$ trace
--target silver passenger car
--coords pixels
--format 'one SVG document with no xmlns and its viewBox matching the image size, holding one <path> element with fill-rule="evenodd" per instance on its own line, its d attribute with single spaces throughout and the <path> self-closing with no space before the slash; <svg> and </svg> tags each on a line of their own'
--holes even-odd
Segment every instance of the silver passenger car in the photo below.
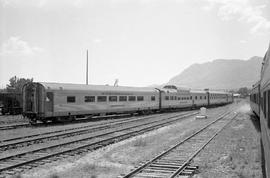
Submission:
<svg viewBox="0 0 270 178">
<path fill-rule="evenodd" d="M 51 83 L 28 83 L 23 88 L 23 110 L 24 116 L 28 117 L 32 121 L 40 120 L 46 122 L 47 120 L 70 119 L 87 115 L 99 115 L 111 113 L 140 112 L 141 111 L 152 110 L 154 111 L 159 109 L 159 91 L 153 88 L 109 86 L 103 85 L 91 85 L 73 84 Z"/>
</svg>

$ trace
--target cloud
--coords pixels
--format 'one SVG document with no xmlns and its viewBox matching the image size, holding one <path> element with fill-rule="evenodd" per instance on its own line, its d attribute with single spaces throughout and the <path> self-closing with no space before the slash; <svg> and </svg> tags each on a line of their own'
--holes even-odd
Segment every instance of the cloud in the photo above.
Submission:
<svg viewBox="0 0 270 178">
<path fill-rule="evenodd" d="M 94 39 L 93 42 L 97 44 L 102 42 L 102 40 L 97 38 L 98 39 Z"/>
<path fill-rule="evenodd" d="M 244 44 L 248 42 L 245 40 L 240 40 L 240 43 Z"/>
<path fill-rule="evenodd" d="M 67 6 L 69 7 L 82 8 L 87 1 L 85 0 L 29 0 L 25 1 L 21 0 L 0 0 L 0 5 L 2 4 L 3 7 L 8 7 L 8 6 L 20 8 L 22 7 L 26 7 L 43 8 L 53 8 L 58 7 L 58 8 Z"/>
<path fill-rule="evenodd" d="M 44 51 L 45 50 L 39 47 L 34 46 L 30 46 L 27 42 L 20 39 L 20 37 L 10 37 L 5 43 L 4 42 L 0 48 L 0 55 L 3 56 L 32 56 L 36 54 Z"/>
<path fill-rule="evenodd" d="M 209 3 L 201 9 L 208 11 L 212 9 L 215 5 L 218 9 L 218 15 L 222 20 L 226 21 L 236 19 L 239 21 L 244 22 L 251 25 L 250 33 L 252 34 L 259 33 L 269 33 L 270 29 L 270 20 L 269 20 L 263 16 L 263 11 L 266 7 L 266 5 L 252 5 L 250 1 L 251 0 L 205 0 Z"/>
</svg>

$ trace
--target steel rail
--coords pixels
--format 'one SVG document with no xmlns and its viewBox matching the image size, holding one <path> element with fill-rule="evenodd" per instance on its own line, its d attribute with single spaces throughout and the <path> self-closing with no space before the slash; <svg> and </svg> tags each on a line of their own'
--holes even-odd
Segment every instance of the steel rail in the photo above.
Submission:
<svg viewBox="0 0 270 178">
<path fill-rule="evenodd" d="M 144 121 L 152 118 L 159 117 L 157 116 L 146 116 L 148 117 L 133 118 L 127 119 L 129 120 L 124 120 L 118 121 L 120 120 L 114 120 L 110 122 L 98 124 L 83 126 L 74 128 L 58 130 L 57 131 L 47 132 L 39 134 L 36 134 L 19 137 L 4 140 L 0 141 L 0 150 L 3 149 L 8 149 L 17 148 L 14 146 L 18 145 L 22 146 L 22 144 L 27 144 L 28 147 L 30 145 L 29 144 L 34 142 L 35 145 L 37 140 L 38 142 L 36 143 L 40 143 L 40 141 L 48 139 L 51 140 L 60 139 L 60 137 L 74 136 L 79 135 L 90 133 L 95 131 L 98 130 L 98 131 L 118 126 L 125 124 L 130 123 L 141 121 Z M 186 112 L 179 114 L 175 115 L 176 117 L 179 116 L 186 114 L 188 112 Z M 26 139 L 21 141 L 13 142 L 12 141 L 16 140 L 20 140 L 21 139 Z M 13 143 L 2 143 L 4 142 L 11 142 Z M 44 136 L 46 135 L 51 135 L 49 136 Z M 39 137 L 37 138 L 32 138 L 34 137 Z M 161 116 L 163 115 L 158 115 Z M 62 132 L 64 133 L 59 133 Z"/>
<path fill-rule="evenodd" d="M 173 150 L 184 143 L 200 133 L 218 121 L 227 116 L 232 112 L 226 112 L 220 116 L 215 120 L 210 123 L 196 132 L 190 135 L 173 146 L 164 151 L 163 152 L 152 159 L 143 164 L 124 176 L 122 177 L 125 178 L 129 178 L 135 175 L 141 171 L 152 163 L 156 161 L 162 157 L 167 155 L 168 154 Z M 187 165 L 186 163 L 185 167 Z"/>
<path fill-rule="evenodd" d="M 0 130 L 7 130 L 14 129 L 20 127 L 26 127 L 30 125 L 27 123 L 23 124 L 16 124 L 4 125 L 0 126 Z"/>
<path fill-rule="evenodd" d="M 107 145 L 115 142 L 118 141 L 132 137 L 132 136 L 147 132 L 152 130 L 177 121 L 186 117 L 188 117 L 197 114 L 197 112 L 189 114 L 188 114 L 179 118 L 165 122 L 158 123 L 158 124 L 146 127 L 133 131 L 115 136 L 110 137 L 112 138 L 106 138 L 99 141 L 95 141 L 91 143 L 87 144 L 81 144 L 81 145 L 74 148 L 67 148 L 66 150 L 53 153 L 43 156 L 37 155 L 40 156 L 40 157 L 29 160 L 26 160 L 24 157 L 23 159 L 22 156 L 33 153 L 43 150 L 48 150 L 54 147 L 55 148 L 62 146 L 67 144 L 68 143 L 53 146 L 36 150 L 29 152 L 22 153 L 15 155 L 10 156 L 3 158 L 0 159 L 0 161 L 4 161 L 10 159 L 17 160 L 21 158 L 24 161 L 20 163 L 16 163 L 12 165 L 4 167 L 5 168 L 0 168 L 0 173 L 4 171 L 12 169 L 21 166 L 25 165 L 42 160 L 52 157 L 72 152 L 77 151 L 84 148 L 91 147 L 98 148 L 104 146 L 102 145 Z M 106 135 L 110 135 L 111 133 L 115 133 L 115 130 L 114 132 L 110 132 L 108 133 L 95 136 L 96 137 L 98 137 Z M 124 130 L 133 129 L 135 128 L 133 127 L 129 127 L 131 128 L 127 128 L 119 130 L 117 131 L 120 132 Z M 79 141 L 86 140 L 87 139 L 83 139 Z M 0 162 L 0 166 L 2 164 L 4 164 Z"/>
<path fill-rule="evenodd" d="M 99 123 L 91 125 L 82 126 L 69 128 L 57 130 L 55 131 L 43 132 L 43 133 L 27 135 L 23 136 L 17 137 L 1 140 L 0 139 L 0 143 L 12 141 L 26 138 L 30 138 L 40 136 L 52 134 L 62 132 L 75 130 L 80 129 L 91 127 L 99 126 L 112 123 L 119 121 L 120 121 L 120 122 L 124 120 L 124 121 L 128 118 L 124 118 L 122 119 L 114 120 L 110 120 L 110 122 L 103 123 Z M 160 115 L 162 115 L 161 114 L 153 116 L 155 115 L 153 115 L 144 117 L 137 118 L 135 117 L 136 118 L 131 117 L 127 119 L 138 119 L 142 118 L 142 119 L 146 118 L 146 119 L 150 117 L 150 118 L 159 116 Z"/>
<path fill-rule="evenodd" d="M 202 151 L 202 149 L 208 145 L 223 129 L 229 124 L 231 123 L 233 119 L 234 119 L 238 116 L 238 112 L 234 117 L 233 115 L 233 118 L 228 121 L 230 122 L 228 122 L 220 129 L 216 132 L 215 133 L 212 137 L 208 140 L 193 154 L 185 161 L 187 162 L 184 162 L 182 166 L 172 174 L 169 178 L 173 178 L 180 174 L 188 164 L 198 153 Z"/>
<path fill-rule="evenodd" d="M 60 123 L 55 122 L 41 123 L 37 123 L 33 125 L 29 124 L 31 123 L 17 124 L 13 124 L 0 126 L 0 130 L 8 130 L 15 129 L 21 127 L 34 127 L 39 128 L 39 127 L 56 126 L 66 125 L 80 123 L 90 122 L 94 120 L 101 119 L 105 120 L 110 119 L 121 118 L 125 118 L 130 116 L 130 114 L 120 114 L 118 115 L 112 115 L 100 116 L 86 117 L 82 119 L 78 119 L 73 121 L 67 122 L 58 122 Z M 5 117 L 4 115 L 3 117 Z"/>
</svg>

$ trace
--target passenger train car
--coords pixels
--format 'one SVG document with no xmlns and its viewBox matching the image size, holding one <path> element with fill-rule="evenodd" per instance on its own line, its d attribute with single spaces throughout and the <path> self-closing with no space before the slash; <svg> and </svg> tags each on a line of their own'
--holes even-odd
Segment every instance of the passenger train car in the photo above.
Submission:
<svg viewBox="0 0 270 178">
<path fill-rule="evenodd" d="M 253 85 L 253 89 L 251 95 L 250 94 L 251 106 L 252 110 L 260 117 L 261 135 L 261 141 L 262 151 L 264 156 L 262 157 L 264 158 L 263 162 L 265 170 L 265 176 L 269 178 L 270 176 L 270 45 L 263 60 L 262 66 L 261 70 L 260 81 Z"/>
<path fill-rule="evenodd" d="M 250 105 L 253 112 L 259 117 L 260 115 L 259 100 L 260 102 L 260 82 L 256 82 L 258 83 L 254 84 L 250 94 Z"/>
<path fill-rule="evenodd" d="M 58 83 L 29 83 L 23 86 L 23 115 L 29 118 L 30 122 L 35 122 L 39 120 L 43 122 L 63 120 L 72 120 L 78 117 L 82 117 L 88 115 L 102 115 L 120 113 L 137 113 L 154 112 L 172 109 L 186 108 L 206 106 L 226 104 L 232 102 L 233 100 L 232 94 L 223 92 L 201 91 L 191 91 L 188 89 L 183 89 L 172 85 L 168 85 L 161 88 L 137 87 L 108 86 L 96 85 L 66 84 Z"/>
</svg>

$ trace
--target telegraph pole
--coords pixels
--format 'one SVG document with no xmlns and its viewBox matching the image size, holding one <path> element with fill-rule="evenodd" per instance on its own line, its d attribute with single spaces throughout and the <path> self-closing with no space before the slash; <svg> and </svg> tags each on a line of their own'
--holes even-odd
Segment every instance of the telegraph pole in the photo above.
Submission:
<svg viewBox="0 0 270 178">
<path fill-rule="evenodd" d="M 88 50 L 87 48 L 86 55 L 87 60 L 86 63 L 86 85 L 88 85 Z"/>
</svg>

